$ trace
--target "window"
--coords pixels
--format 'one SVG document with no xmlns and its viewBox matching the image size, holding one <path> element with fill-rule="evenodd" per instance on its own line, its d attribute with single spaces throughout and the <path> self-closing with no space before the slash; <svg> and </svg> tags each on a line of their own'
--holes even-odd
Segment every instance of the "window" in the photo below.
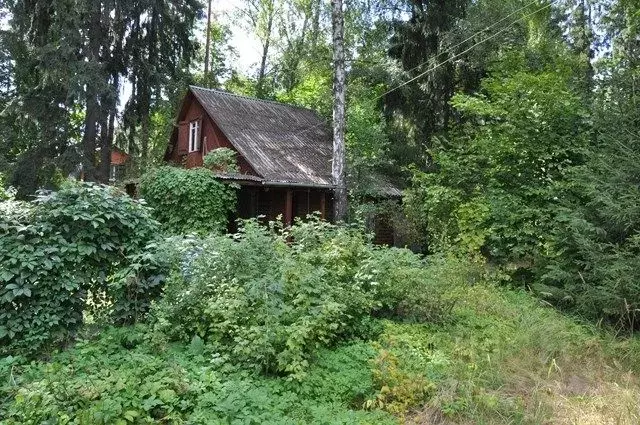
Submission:
<svg viewBox="0 0 640 425">
<path fill-rule="evenodd" d="M 194 152 L 200 150 L 199 135 L 200 125 L 198 120 L 190 121 L 189 128 L 189 152 Z"/>
</svg>

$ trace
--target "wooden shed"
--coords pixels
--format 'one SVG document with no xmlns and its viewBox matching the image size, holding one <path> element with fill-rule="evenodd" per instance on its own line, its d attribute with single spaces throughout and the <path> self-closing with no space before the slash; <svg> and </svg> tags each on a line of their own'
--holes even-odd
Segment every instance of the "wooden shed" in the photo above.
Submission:
<svg viewBox="0 0 640 425">
<path fill-rule="evenodd" d="M 238 183 L 241 188 L 239 192 L 237 217 L 248 218 L 263 215 L 272 220 L 281 214 L 285 223 L 290 224 L 294 219 L 318 211 L 324 219 L 331 220 L 333 201 L 333 187 L 331 175 L 332 139 L 330 130 L 324 121 L 315 111 L 285 104 L 242 96 L 223 91 L 191 86 L 183 101 L 175 128 L 165 155 L 165 161 L 190 168 L 202 165 L 204 156 L 209 152 L 222 146 L 237 151 L 239 173 L 219 174 L 219 178 Z"/>
<path fill-rule="evenodd" d="M 328 124 L 315 111 L 286 104 L 238 95 L 224 91 L 190 86 L 181 106 L 175 128 L 165 155 L 165 161 L 189 168 L 203 166 L 203 158 L 208 152 L 221 147 L 232 148 L 237 154 L 239 173 L 218 173 L 220 179 L 234 182 L 240 185 L 236 218 L 250 218 L 262 215 L 272 221 L 281 215 L 285 224 L 291 224 L 296 217 L 303 217 L 318 211 L 323 219 L 332 220 L 334 187 L 331 174 L 332 158 L 332 134 Z M 378 243 L 394 245 L 394 233 L 390 223 L 380 218 L 372 226 Z M 401 198 L 401 191 L 381 177 L 369 175 L 375 182 L 377 197 L 388 198 Z"/>
</svg>

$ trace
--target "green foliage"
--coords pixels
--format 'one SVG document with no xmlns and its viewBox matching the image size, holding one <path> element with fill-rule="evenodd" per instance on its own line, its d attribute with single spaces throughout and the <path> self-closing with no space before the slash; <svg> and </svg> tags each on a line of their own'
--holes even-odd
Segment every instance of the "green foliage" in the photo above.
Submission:
<svg viewBox="0 0 640 425">
<path fill-rule="evenodd" d="M 586 164 L 571 173 L 567 193 L 557 213 L 547 255 L 539 265 L 538 272 L 539 281 L 533 287 L 542 296 L 555 304 L 595 320 L 604 320 L 620 329 L 632 332 L 639 327 L 640 299 L 640 252 L 639 163 L 637 130 L 639 115 L 636 106 L 638 91 L 634 82 L 637 77 L 637 67 L 632 64 L 640 55 L 637 49 L 625 49 L 626 38 L 638 33 L 637 18 L 629 18 L 634 24 L 628 29 L 629 34 L 620 34 L 612 57 L 600 61 L 602 76 L 598 89 L 593 93 L 592 106 L 595 132 L 588 150 Z M 630 12 L 621 4 L 616 10 L 624 16 Z"/>
<path fill-rule="evenodd" d="M 434 390 L 435 386 L 431 383 L 422 375 L 414 375 L 399 367 L 399 361 L 397 357 L 389 351 L 381 348 L 378 355 L 372 362 L 374 367 L 373 372 L 374 383 L 379 390 L 375 397 L 365 402 L 364 406 L 368 408 L 376 407 L 394 414 L 403 414 L 411 408 L 420 405 L 425 402 Z"/>
<path fill-rule="evenodd" d="M 290 375 L 299 379 L 306 373 L 312 353 L 320 347 L 331 345 L 344 338 L 369 338 L 376 335 L 376 327 L 368 315 L 375 311 L 389 316 L 417 320 L 444 320 L 454 301 L 438 294 L 443 288 L 430 279 L 429 269 L 416 255 L 406 250 L 391 250 L 374 248 L 359 230 L 335 226 L 312 219 L 304 223 L 299 222 L 283 233 L 262 227 L 255 221 L 245 221 L 237 235 L 209 237 L 198 243 L 180 272 L 173 275 L 166 286 L 164 299 L 153 309 L 158 333 L 174 340 L 189 341 L 196 335 L 214 346 L 227 358 L 265 372 Z"/>
<path fill-rule="evenodd" d="M 361 287 L 364 283 L 355 279 L 359 258 L 366 253 L 366 246 L 358 233 L 330 228 L 335 237 L 319 237 L 325 224 L 304 224 L 305 230 L 298 241 L 299 227 L 292 230 L 293 245 L 287 245 L 286 237 L 262 227 L 255 221 L 247 221 L 237 235 L 215 237 L 203 240 L 185 276 L 175 275 L 168 282 L 164 298 L 154 310 L 160 331 L 172 338 L 187 341 L 196 335 L 213 344 L 223 353 L 236 361 L 266 372 L 286 373 L 299 377 L 307 370 L 309 354 L 317 347 L 329 344 L 341 335 L 350 331 L 372 307 L 373 299 Z"/>
<path fill-rule="evenodd" d="M 351 424 L 391 424 L 396 423 L 387 413 L 358 411 L 356 405 L 373 392 L 369 362 L 376 352 L 366 343 L 357 343 L 320 352 L 305 381 L 298 383 L 281 379 L 265 378 L 237 370 L 218 361 L 208 345 L 197 351 L 188 345 L 159 347 L 149 343 L 147 327 L 138 327 L 104 329 L 98 338 L 82 339 L 71 349 L 54 356 L 49 363 L 26 363 L 19 358 L 0 359 L 0 416 L 5 424 L 38 423 L 45 422 L 95 424 L 155 423 L 159 422 L 203 424 L 218 423 L 282 424 L 301 423 Z"/>
<path fill-rule="evenodd" d="M 279 95 L 276 100 L 283 102 L 289 103 L 316 110 L 321 116 L 326 117 L 331 116 L 331 82 L 330 69 L 314 67 L 303 74 L 295 87 L 288 91 Z"/>
<path fill-rule="evenodd" d="M 375 248 L 374 254 L 364 261 L 360 273 L 377 283 L 376 298 L 379 303 L 376 313 L 380 315 L 412 321 L 438 323 L 445 322 L 451 319 L 451 313 L 460 296 L 457 292 L 462 286 L 474 284 L 479 278 L 476 266 L 452 257 L 433 257 L 426 261 L 406 249 L 390 248 Z"/>
<path fill-rule="evenodd" d="M 229 348 L 217 341 L 195 335 L 177 343 L 168 343 L 149 325 L 97 329 L 89 327 L 80 332 L 76 344 L 44 361 L 27 362 L 23 357 L 0 358 L 0 416 L 6 424 L 37 423 L 185 423 L 362 424 L 425 423 L 433 421 L 530 424 L 570 417 L 566 410 L 591 415 L 610 412 L 598 406 L 615 404 L 612 414 L 627 423 L 636 423 L 638 386 L 629 379 L 630 370 L 638 371 L 636 341 L 620 341 L 578 324 L 524 293 L 498 288 L 488 283 L 498 277 L 482 267 L 451 259 L 433 259 L 422 265 L 439 280 L 444 280 L 441 291 L 452 291 L 458 300 L 450 312 L 451 320 L 435 323 L 401 323 L 388 320 L 374 320 L 376 326 L 382 326 L 383 334 L 374 336 L 375 342 L 355 341 L 312 347 L 305 372 L 295 380 L 254 373 L 249 365 L 238 365 Z M 255 249 L 270 243 L 276 254 L 258 258 L 257 265 L 274 274 L 267 261 L 289 262 L 294 257 L 308 254 L 332 278 L 346 275 L 354 259 L 341 250 L 348 246 L 359 252 L 359 232 L 318 223 L 293 228 L 297 236 L 274 238 L 270 231 L 247 225 L 243 233 L 228 242 Z M 166 244 L 177 247 L 178 267 L 198 292 L 199 257 L 212 259 L 230 252 L 220 236 L 220 245 L 204 244 L 198 238 L 173 239 Z M 566 397 L 564 393 L 555 394 L 576 380 L 587 387 L 579 397 Z M 396 250 L 388 255 L 398 257 L 402 268 L 418 263 Z M 243 326 L 237 326 L 238 345 L 247 340 Z M 292 302 L 280 316 L 303 310 Z M 231 280 L 238 280 L 244 274 L 227 268 Z M 192 315 L 194 310 L 185 309 L 185 320 L 202 321 Z M 310 302 L 304 295 L 289 293 L 302 304 Z M 198 294 L 175 309 L 194 304 Z M 222 284 L 217 277 L 208 281 L 210 287 Z M 236 297 L 229 306 L 233 309 L 242 298 Z M 191 297 L 186 285 L 180 296 Z M 219 272 L 220 258 L 211 265 Z M 246 274 L 255 276 L 258 270 L 250 269 Z M 283 250 L 292 252 L 283 260 Z M 232 253 L 242 255 L 240 247 Z M 242 320 L 257 322 L 256 317 Z"/>
<path fill-rule="evenodd" d="M 10 187 L 6 187 L 6 184 L 4 176 L 0 171 L 0 201 L 5 201 L 14 199 L 15 197 L 16 192 L 14 188 Z"/>
<path fill-rule="evenodd" d="M 408 211 L 421 223 L 433 250 L 446 250 L 453 247 L 463 252 L 480 252 L 497 262 L 526 265 L 542 254 L 551 230 L 553 214 L 558 199 L 562 197 L 569 170 L 583 161 L 585 138 L 585 114 L 581 100 L 571 87 L 571 72 L 557 72 L 569 67 L 563 57 L 556 57 L 557 69 L 530 70 L 526 55 L 514 55 L 505 59 L 482 84 L 482 93 L 474 96 L 456 95 L 452 103 L 466 119 L 466 123 L 446 137 L 437 139 L 432 154 L 438 171 L 430 174 L 415 169 L 413 187 L 407 196 Z"/>
<path fill-rule="evenodd" d="M 163 166 L 152 170 L 143 175 L 140 186 L 141 194 L 147 203 L 152 207 L 155 218 L 163 224 L 170 233 L 187 233 L 194 232 L 204 234 L 212 232 L 221 233 L 226 230 L 229 216 L 235 212 L 236 198 L 236 186 L 219 181 L 211 170 L 204 168 L 185 169 L 167 166 Z"/>
<path fill-rule="evenodd" d="M 239 168 L 237 164 L 237 154 L 234 150 L 223 147 L 222 148 L 218 148 L 211 151 L 204 156 L 203 161 L 205 167 L 220 172 L 231 173 L 235 173 L 239 171 Z"/>
<path fill-rule="evenodd" d="M 5 213 L 0 216 L 0 262 L 3 266 L 0 272 L 0 350 L 5 353 L 17 350 L 34 353 L 53 343 L 63 341 L 83 323 L 83 313 L 88 309 L 97 309 L 128 301 L 129 292 L 115 291 L 109 277 L 116 269 L 129 263 L 154 236 L 159 226 L 151 217 L 149 209 L 114 188 L 86 183 L 69 183 L 57 192 L 43 192 L 31 203 L 17 203 L 11 200 L 2 202 L 2 209 Z M 152 295 L 139 285 L 135 292 L 140 299 Z M 93 302 L 87 305 L 87 296 L 93 297 Z M 142 307 L 135 315 L 140 315 L 145 311 Z"/>
</svg>

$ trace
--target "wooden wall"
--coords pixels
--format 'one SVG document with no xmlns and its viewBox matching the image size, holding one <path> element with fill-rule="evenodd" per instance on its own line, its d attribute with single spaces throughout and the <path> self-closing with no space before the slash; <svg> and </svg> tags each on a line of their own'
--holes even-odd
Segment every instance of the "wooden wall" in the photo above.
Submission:
<svg viewBox="0 0 640 425">
<path fill-rule="evenodd" d="M 238 218 L 251 218 L 263 215 L 267 221 L 274 220 L 280 215 L 285 219 L 286 215 L 287 199 L 287 192 L 291 190 L 291 204 L 292 220 L 299 218 L 303 218 L 316 211 L 322 213 L 323 199 L 324 197 L 324 214 L 325 218 L 330 219 L 332 215 L 331 212 L 333 206 L 330 191 L 318 189 L 302 189 L 256 186 L 241 186 L 238 196 Z"/>
<path fill-rule="evenodd" d="M 168 158 L 169 161 L 178 164 L 184 164 L 186 168 L 198 167 L 203 165 L 203 157 L 205 153 L 220 147 L 225 147 L 234 150 L 236 150 L 221 130 L 205 112 L 204 109 L 190 92 L 185 100 L 183 108 L 179 117 L 179 125 L 175 145 Z M 200 120 L 200 140 L 201 150 L 194 152 L 188 152 L 189 146 L 189 123 L 195 120 Z M 241 173 L 253 175 L 258 175 L 255 171 L 244 157 L 237 153 L 238 164 Z"/>
</svg>

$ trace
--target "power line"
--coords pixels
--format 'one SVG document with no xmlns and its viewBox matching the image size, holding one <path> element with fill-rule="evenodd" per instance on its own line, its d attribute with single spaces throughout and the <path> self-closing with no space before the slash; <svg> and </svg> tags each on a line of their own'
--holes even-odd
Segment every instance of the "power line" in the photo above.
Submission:
<svg viewBox="0 0 640 425">
<path fill-rule="evenodd" d="M 477 32 L 470 36 L 464 40 L 448 48 L 449 52 L 450 51 L 462 45 L 476 37 L 484 32 L 489 30 L 505 21 L 505 20 L 539 2 L 539 0 L 533 0 L 533 1 L 508 14 L 496 22 Z M 429 63 L 430 59 L 425 61 L 404 72 L 408 73 L 412 72 L 426 64 Z M 436 59 L 447 52 L 443 52 L 438 53 L 435 57 Z M 514 24 L 512 23 L 508 27 Z"/>
<path fill-rule="evenodd" d="M 374 100 L 380 99 L 394 91 L 420 78 L 429 73 L 434 71 L 445 64 L 454 60 L 467 53 L 479 45 L 484 43 L 496 37 L 509 29 L 515 24 L 552 6 L 553 0 L 532 12 L 515 20 L 494 34 L 474 44 L 470 47 L 459 53 L 441 62 L 412 78 L 374 98 Z M 510 16 L 538 2 L 537 0 L 532 2 L 512 13 L 498 22 L 502 22 Z M 457 47 L 485 31 L 486 29 L 476 33 L 462 42 L 450 48 Z M 327 123 L 326 122 L 308 128 L 298 133 L 298 135 L 303 134 Z M 407 71 L 410 72 L 422 66 L 428 62 L 425 62 Z M 436 55 L 436 58 L 443 53 Z M 491 28 L 493 25 L 486 28 Z"/>
<path fill-rule="evenodd" d="M 452 61 L 467 53 L 477 46 L 486 42 L 496 37 L 511 28 L 516 23 L 540 12 L 550 7 L 553 2 L 550 2 L 542 7 L 518 19 L 494 34 L 474 44 L 467 49 L 440 63 L 410 79 L 395 87 L 387 91 L 381 95 L 375 98 L 377 100 L 398 89 L 410 83 L 435 70 L 447 63 Z"/>
</svg>

